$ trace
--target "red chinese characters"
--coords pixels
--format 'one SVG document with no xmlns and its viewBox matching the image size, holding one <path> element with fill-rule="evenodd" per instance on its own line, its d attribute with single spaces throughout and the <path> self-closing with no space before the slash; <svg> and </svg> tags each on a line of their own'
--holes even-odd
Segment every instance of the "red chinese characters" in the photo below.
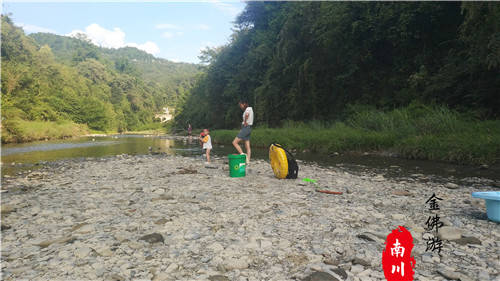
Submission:
<svg viewBox="0 0 500 281">
<path fill-rule="evenodd" d="M 397 229 L 395 229 L 388 235 L 385 243 L 386 245 L 385 249 L 382 254 L 382 264 L 386 280 L 391 281 L 413 281 L 414 274 L 415 260 L 413 256 L 410 255 L 413 248 L 413 239 L 410 232 L 400 225 Z"/>
</svg>

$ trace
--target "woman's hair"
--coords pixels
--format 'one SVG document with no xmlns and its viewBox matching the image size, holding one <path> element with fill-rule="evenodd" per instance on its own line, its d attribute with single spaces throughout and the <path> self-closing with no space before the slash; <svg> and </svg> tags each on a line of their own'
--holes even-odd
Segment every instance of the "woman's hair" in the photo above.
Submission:
<svg viewBox="0 0 500 281">
<path fill-rule="evenodd" d="M 239 100 L 240 105 L 241 104 L 245 104 L 248 105 L 248 103 L 247 99 L 243 99 L 243 98 Z"/>
</svg>

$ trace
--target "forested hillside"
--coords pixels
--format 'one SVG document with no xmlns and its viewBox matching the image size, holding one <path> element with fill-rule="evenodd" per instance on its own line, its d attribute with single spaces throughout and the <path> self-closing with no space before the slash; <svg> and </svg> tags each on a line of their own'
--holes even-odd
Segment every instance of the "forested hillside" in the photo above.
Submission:
<svg viewBox="0 0 500 281">
<path fill-rule="evenodd" d="M 163 106 L 176 106 L 192 85 L 199 70 L 198 66 L 191 64 L 179 64 L 156 58 L 135 48 L 112 49 L 100 48 L 85 40 L 49 34 L 33 34 L 27 37 L 21 28 L 15 27 L 8 16 L 2 16 L 1 34 L 2 38 L 1 54 L 2 64 L 2 141 L 22 141 L 23 129 L 20 125 L 29 122 L 69 122 L 86 125 L 90 129 L 101 131 L 118 131 L 133 130 L 153 122 L 153 116 L 160 111 Z"/>
<path fill-rule="evenodd" d="M 352 109 L 369 107 L 386 110 L 408 106 L 412 103 L 442 105 L 477 118 L 498 119 L 500 103 L 500 4 L 494 2 L 248 2 L 244 11 L 238 16 L 230 44 L 222 47 L 206 50 L 202 57 L 208 64 L 203 76 L 199 79 L 177 118 L 177 123 L 183 125 L 190 120 L 196 127 L 206 126 L 212 128 L 233 128 L 238 127 L 240 112 L 236 104 L 240 97 L 246 97 L 254 107 L 257 126 L 281 126 L 284 120 L 306 121 L 310 120 L 331 121 L 346 118 Z"/>
</svg>

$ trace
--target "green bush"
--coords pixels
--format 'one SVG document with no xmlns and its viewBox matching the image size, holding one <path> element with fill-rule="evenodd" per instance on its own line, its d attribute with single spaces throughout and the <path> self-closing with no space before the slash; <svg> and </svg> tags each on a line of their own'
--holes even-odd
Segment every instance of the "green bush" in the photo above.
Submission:
<svg viewBox="0 0 500 281">
<path fill-rule="evenodd" d="M 410 106 L 385 112 L 371 108 L 360 111 L 352 111 L 363 107 L 351 107 L 352 116 L 347 119 L 346 123 L 340 122 L 329 124 L 317 121 L 306 123 L 287 120 L 283 123 L 283 128 L 253 128 L 251 142 L 254 147 L 266 147 L 273 142 L 277 142 L 291 149 L 307 149 L 318 152 L 327 153 L 346 151 L 389 150 L 398 152 L 404 157 L 414 159 L 425 159 L 467 164 L 488 163 L 497 162 L 500 156 L 500 120 L 481 121 L 462 116 L 456 112 L 441 106 L 428 106 L 420 104 L 411 104 Z M 211 133 L 216 143 L 230 143 L 237 134 L 239 130 L 216 130 Z"/>
<path fill-rule="evenodd" d="M 48 139 L 56 139 L 79 136 L 87 133 L 88 129 L 86 125 L 76 124 L 70 121 L 44 122 L 46 121 L 28 121 L 17 119 L 3 121 L 2 127 L 2 143 L 20 142 L 24 142 Z"/>
</svg>

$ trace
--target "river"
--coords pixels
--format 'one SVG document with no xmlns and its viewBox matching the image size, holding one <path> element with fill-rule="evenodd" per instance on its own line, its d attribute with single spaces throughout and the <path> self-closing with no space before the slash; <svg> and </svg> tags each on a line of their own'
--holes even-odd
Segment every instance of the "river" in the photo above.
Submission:
<svg viewBox="0 0 500 281">
<path fill-rule="evenodd" d="M 131 135 L 117 135 L 102 137 L 84 137 L 66 140 L 43 141 L 19 144 L 8 144 L 2 145 L 1 157 L 2 163 L 2 174 L 12 175 L 22 170 L 35 169 L 47 162 L 73 158 L 102 157 L 123 154 L 135 155 L 164 153 L 168 155 L 180 155 L 190 157 L 197 157 L 202 161 L 202 150 L 196 138 L 189 139 L 185 137 L 173 136 Z M 476 166 L 464 166 L 432 161 L 412 160 L 368 154 L 342 154 L 334 156 L 308 152 L 296 152 L 297 159 L 306 162 L 315 162 L 322 166 L 337 166 L 352 172 L 371 169 L 388 177 L 403 177 L 415 174 L 421 174 L 445 179 L 458 181 L 465 178 L 476 177 L 491 179 L 499 183 L 500 179 L 500 165 L 494 165 L 487 168 Z M 224 157 L 236 151 L 231 145 L 216 145 L 213 150 L 213 157 Z M 268 159 L 268 151 L 264 148 L 253 148 L 252 157 L 262 159 Z"/>
</svg>

